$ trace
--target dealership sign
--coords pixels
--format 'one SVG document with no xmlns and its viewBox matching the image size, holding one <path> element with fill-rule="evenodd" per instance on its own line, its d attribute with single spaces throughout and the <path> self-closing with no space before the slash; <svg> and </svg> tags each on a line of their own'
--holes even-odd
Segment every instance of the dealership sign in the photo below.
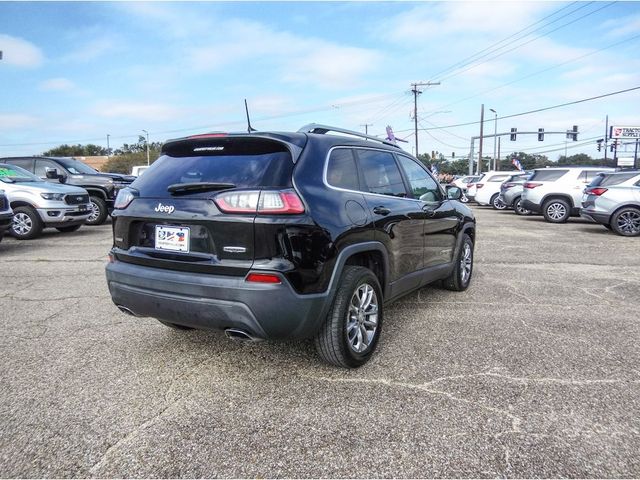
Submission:
<svg viewBox="0 0 640 480">
<path fill-rule="evenodd" d="M 611 126 L 610 138 L 640 138 L 640 127 L 634 126 L 635 127 L 628 126 L 624 127 L 620 126 Z"/>
</svg>

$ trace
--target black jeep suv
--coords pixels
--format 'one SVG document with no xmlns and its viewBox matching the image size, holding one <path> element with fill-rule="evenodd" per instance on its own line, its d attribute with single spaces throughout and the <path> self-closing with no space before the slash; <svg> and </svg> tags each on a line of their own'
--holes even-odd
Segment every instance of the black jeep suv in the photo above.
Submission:
<svg viewBox="0 0 640 480">
<path fill-rule="evenodd" d="M 295 133 L 259 132 L 247 134 L 205 134 L 166 142 L 161 156 L 144 175 L 119 193 L 114 209 L 114 243 L 105 272 L 113 302 L 127 314 L 153 317 L 174 328 L 223 329 L 229 337 L 247 340 L 295 338 L 313 338 L 321 358 L 340 367 L 358 367 L 366 362 L 376 347 L 383 322 L 383 304 L 439 279 L 446 288 L 459 291 L 467 289 L 472 275 L 475 220 L 470 210 L 458 201 L 462 192 L 454 186 L 445 191 L 420 162 L 391 143 L 349 131 L 312 124 Z"/>
<path fill-rule="evenodd" d="M 59 182 L 82 187 L 89 192 L 92 212 L 86 222 L 87 225 L 100 225 L 104 223 L 108 215 L 113 209 L 113 204 L 119 190 L 132 182 L 136 177 L 112 173 L 102 173 L 77 159 L 70 157 L 51 157 L 32 156 L 28 157 L 9 157 L 0 159 L 4 163 L 16 165 L 48 181 Z"/>
</svg>

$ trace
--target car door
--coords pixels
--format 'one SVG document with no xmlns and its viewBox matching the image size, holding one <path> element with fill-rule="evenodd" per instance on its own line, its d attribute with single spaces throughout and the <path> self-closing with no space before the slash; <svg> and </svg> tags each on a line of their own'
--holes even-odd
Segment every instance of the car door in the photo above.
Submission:
<svg viewBox="0 0 640 480">
<path fill-rule="evenodd" d="M 56 169 L 58 174 L 63 174 L 65 173 L 57 163 L 52 161 L 48 159 L 42 159 L 38 158 L 35 162 L 34 174 L 44 180 L 54 183 L 59 183 L 59 179 L 50 179 L 46 177 L 46 169 Z"/>
<path fill-rule="evenodd" d="M 451 201 L 447 199 L 442 189 L 426 168 L 410 157 L 403 155 L 398 155 L 399 162 L 410 186 L 410 193 L 412 198 L 419 203 L 420 209 L 425 213 L 424 240 L 424 265 L 426 269 L 433 269 L 448 263 L 452 261 L 455 245 L 457 228 L 459 224 L 459 216 Z M 429 272 L 425 272 L 424 281 L 429 282 Z"/>
<path fill-rule="evenodd" d="M 356 148 L 355 152 L 361 179 L 360 183 L 374 226 L 374 238 L 385 245 L 389 258 L 389 282 L 391 286 L 391 298 L 411 289 L 419 287 L 421 280 L 421 271 L 424 267 L 423 244 L 423 237 L 425 213 L 422 209 L 422 203 L 409 198 L 404 181 L 394 155 L 389 151 L 363 148 Z"/>
</svg>

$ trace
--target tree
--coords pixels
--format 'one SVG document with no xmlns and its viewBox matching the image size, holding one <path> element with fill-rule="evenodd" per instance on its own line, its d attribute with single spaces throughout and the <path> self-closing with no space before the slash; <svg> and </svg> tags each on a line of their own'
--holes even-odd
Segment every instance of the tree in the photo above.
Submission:
<svg viewBox="0 0 640 480">
<path fill-rule="evenodd" d="M 107 149 L 97 145 L 92 144 L 82 145 L 79 144 L 75 145 L 70 145 L 64 144 L 42 153 L 45 156 L 61 156 L 65 157 L 74 156 L 96 156 L 107 155 L 108 153 Z"/>
</svg>

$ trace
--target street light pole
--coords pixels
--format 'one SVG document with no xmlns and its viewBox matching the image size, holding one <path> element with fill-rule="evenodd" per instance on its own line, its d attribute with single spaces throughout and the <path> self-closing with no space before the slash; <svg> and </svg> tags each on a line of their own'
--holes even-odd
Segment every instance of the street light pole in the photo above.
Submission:
<svg viewBox="0 0 640 480">
<path fill-rule="evenodd" d="M 150 164 L 149 142 L 149 132 L 143 129 L 142 131 L 146 134 L 146 146 L 147 162 L 148 167 Z"/>
<path fill-rule="evenodd" d="M 497 171 L 498 170 L 497 166 L 496 153 L 496 148 L 497 144 L 496 140 L 497 136 L 497 118 L 498 118 L 496 110 L 492 109 L 489 110 L 495 114 L 494 121 L 494 129 L 493 150 L 493 163 L 494 167 L 493 169 Z"/>
<path fill-rule="evenodd" d="M 110 134 L 108 134 L 106 135 L 107 141 L 107 157 L 111 156 L 110 155 Z"/>
</svg>

